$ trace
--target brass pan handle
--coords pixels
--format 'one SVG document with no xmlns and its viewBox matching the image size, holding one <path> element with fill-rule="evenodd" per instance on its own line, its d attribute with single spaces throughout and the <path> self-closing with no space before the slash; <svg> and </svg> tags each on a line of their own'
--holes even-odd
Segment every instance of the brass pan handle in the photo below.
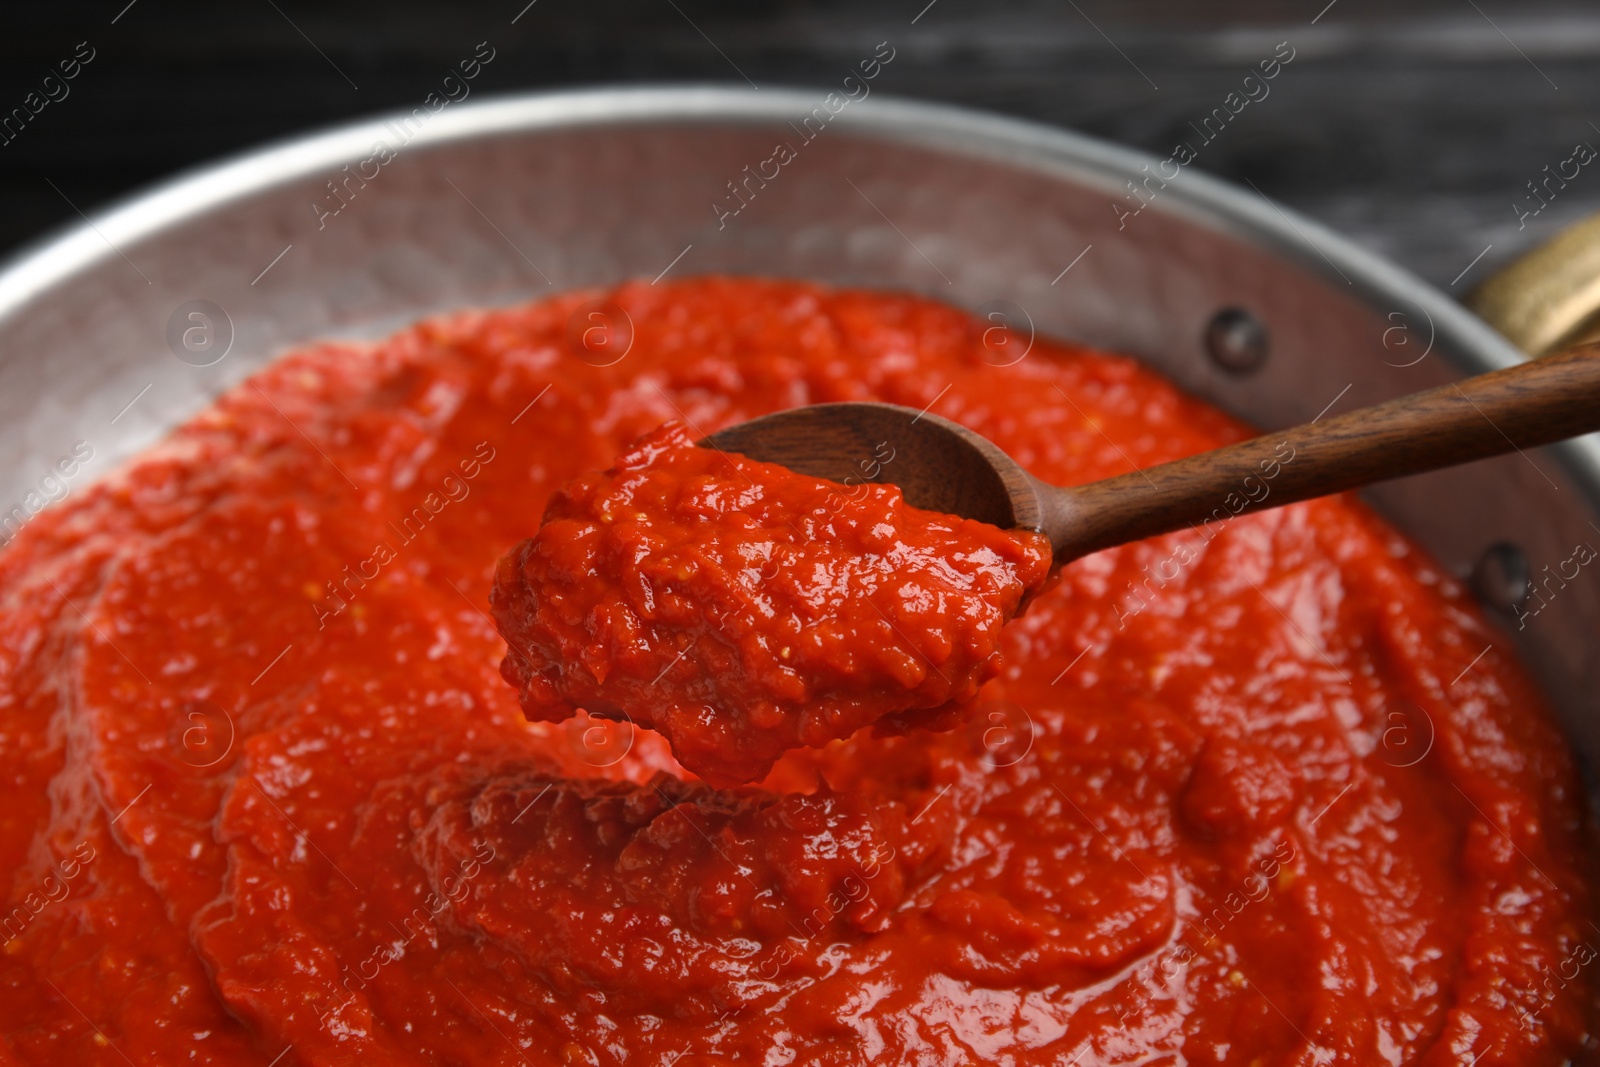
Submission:
<svg viewBox="0 0 1600 1067">
<path fill-rule="evenodd" d="M 1483 282 L 1466 297 L 1466 305 L 1529 356 L 1537 358 L 1585 341 L 1600 339 L 1600 214 L 1572 225 Z"/>
</svg>

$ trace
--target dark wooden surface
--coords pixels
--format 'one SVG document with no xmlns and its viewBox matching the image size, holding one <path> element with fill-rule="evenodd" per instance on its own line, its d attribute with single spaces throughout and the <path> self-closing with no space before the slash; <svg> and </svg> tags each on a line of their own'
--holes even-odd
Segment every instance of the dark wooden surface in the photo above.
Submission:
<svg viewBox="0 0 1600 1067">
<path fill-rule="evenodd" d="M 267 140 L 420 100 L 478 41 L 489 41 L 498 57 L 474 85 L 478 93 L 644 81 L 715 81 L 757 86 L 834 84 L 879 41 L 890 40 L 899 54 L 875 90 L 964 104 L 1058 124 L 1168 155 L 1178 133 L 1220 103 L 1251 66 L 1287 39 L 1297 59 L 1199 158 L 1199 167 L 1258 187 L 1457 293 L 1561 224 L 1600 209 L 1600 162 L 1587 167 L 1524 227 L 1516 215 L 1528 182 L 1569 157 L 1579 140 L 1600 148 L 1600 5 L 1506 0 L 1290 0 L 1196 4 L 1164 0 L 1021 0 L 987 4 L 975 0 L 737 3 L 727 0 L 558 0 L 432 3 L 363 0 L 321 5 L 299 0 L 62 0 L 8 5 L 0 14 L 0 115 L 11 110 L 83 40 L 96 50 L 93 62 L 0 152 L 0 250 L 9 251 L 90 209 L 176 171 Z M 1492 248 L 1453 288 L 1450 284 L 1491 244 Z"/>
</svg>

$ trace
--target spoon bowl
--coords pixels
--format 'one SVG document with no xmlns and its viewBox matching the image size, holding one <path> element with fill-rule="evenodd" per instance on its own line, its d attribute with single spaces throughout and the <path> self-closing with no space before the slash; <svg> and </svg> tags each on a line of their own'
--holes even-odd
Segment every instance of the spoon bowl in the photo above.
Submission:
<svg viewBox="0 0 1600 1067">
<path fill-rule="evenodd" d="M 908 407 L 876 402 L 824 403 L 781 411 L 732 426 L 708 436 L 701 444 L 849 486 L 865 483 L 893 483 L 901 489 L 907 502 L 914 507 L 976 519 L 1001 528 L 1043 529 L 1046 497 L 1053 488 L 1036 479 L 989 439 L 953 421 Z"/>
</svg>

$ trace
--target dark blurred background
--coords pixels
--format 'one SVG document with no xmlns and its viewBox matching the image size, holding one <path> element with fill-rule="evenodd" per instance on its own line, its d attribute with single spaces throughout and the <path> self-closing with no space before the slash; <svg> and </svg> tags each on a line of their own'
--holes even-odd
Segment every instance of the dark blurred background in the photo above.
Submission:
<svg viewBox="0 0 1600 1067">
<path fill-rule="evenodd" d="M 271 140 L 391 108 L 415 106 L 481 40 L 497 51 L 472 95 L 612 83 L 712 81 L 744 86 L 832 86 L 882 39 L 898 51 L 873 91 L 962 104 L 1076 129 L 1167 156 L 1182 129 L 1220 104 L 1252 65 L 1288 40 L 1296 59 L 1201 157 L 1196 165 L 1292 205 L 1456 293 L 1568 222 L 1600 209 L 1600 161 L 1586 166 L 1563 188 L 1536 201 L 1527 185 L 1572 157 L 1580 141 L 1600 149 L 1600 5 L 1522 0 L 1292 0 L 1200 3 L 1151 0 L 791 0 L 766 5 L 717 0 L 479 0 L 313 3 L 308 0 L 51 0 L 7 6 L 0 18 L 0 120 L 52 93 L 59 97 L 0 134 L 0 253 L 21 245 L 171 173 Z M 42 81 L 88 48 L 94 56 L 68 83 Z"/>
</svg>

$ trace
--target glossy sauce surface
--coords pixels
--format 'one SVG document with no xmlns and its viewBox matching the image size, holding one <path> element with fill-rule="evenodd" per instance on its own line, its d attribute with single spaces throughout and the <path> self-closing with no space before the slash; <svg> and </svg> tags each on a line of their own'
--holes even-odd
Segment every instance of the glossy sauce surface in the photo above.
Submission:
<svg viewBox="0 0 1600 1067">
<path fill-rule="evenodd" d="M 375 346 L 319 346 L 276 362 L 128 469 L 33 519 L 0 557 L 0 888 L 7 901 L 0 962 L 0 1064 L 170 1064 L 1297 1063 L 1557 1064 L 1580 1057 L 1594 1006 L 1591 850 L 1572 762 L 1531 684 L 1452 580 L 1353 500 L 1323 500 L 1101 553 L 1075 563 L 1001 634 L 1002 670 L 956 730 L 852 738 L 786 755 L 760 785 L 722 790 L 685 778 L 659 736 L 588 720 L 529 724 L 497 668 L 506 650 L 487 613 L 495 562 L 534 527 L 553 491 L 671 418 L 701 433 L 796 403 L 875 399 L 933 410 L 984 433 L 1041 478 L 1078 483 L 1239 439 L 1244 429 L 1129 361 L 1042 340 L 1015 366 L 993 367 L 968 316 L 924 299 L 755 280 L 704 279 L 608 293 L 631 322 L 626 357 L 595 359 L 569 324 L 592 296 L 427 322 Z"/>
<path fill-rule="evenodd" d="M 909 507 L 895 485 L 832 483 L 701 446 L 681 423 L 674 421 L 636 441 L 608 470 L 583 476 L 555 493 L 537 532 L 502 559 L 491 595 L 494 618 L 509 647 L 501 668 L 532 720 L 560 722 L 579 709 L 660 731 L 683 767 L 719 785 L 761 779 L 785 751 L 845 738 L 888 717 L 896 732 L 954 716 L 1000 668 L 1001 629 L 1027 593 L 1044 584 L 1052 558 L 1047 538 Z"/>
</svg>

